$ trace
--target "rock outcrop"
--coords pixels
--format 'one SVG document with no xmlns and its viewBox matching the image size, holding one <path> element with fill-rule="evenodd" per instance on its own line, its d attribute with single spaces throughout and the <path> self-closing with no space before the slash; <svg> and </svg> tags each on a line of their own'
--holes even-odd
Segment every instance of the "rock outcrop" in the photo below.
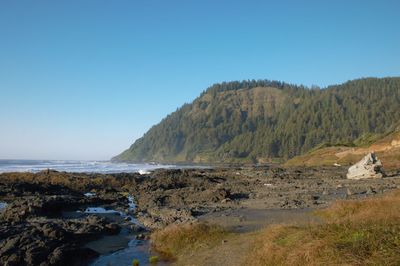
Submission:
<svg viewBox="0 0 400 266">
<path fill-rule="evenodd" d="M 377 157 L 374 152 L 367 154 L 362 160 L 352 166 L 348 169 L 347 178 L 350 179 L 359 179 L 378 178 L 382 178 L 384 175 L 382 164 L 380 160 L 379 161 Z"/>
<path fill-rule="evenodd" d="M 123 209 L 128 203 L 125 196 L 125 200 L 116 192 L 109 191 L 104 189 L 92 197 L 86 197 L 82 192 L 76 191 L 64 186 L 50 184 L 32 183 L 5 180 L 0 178 L 0 201 L 7 199 L 8 205 L 0 212 L 0 265 L 42 265 L 85 265 L 100 254 L 89 248 L 85 247 L 86 243 L 99 239 L 105 235 L 117 235 L 122 227 L 116 222 L 106 218 L 93 215 L 80 213 L 79 215 L 70 217 L 64 216 L 64 212 L 78 213 L 77 210 L 91 206 L 100 206 L 104 204 L 114 204 Z"/>
<path fill-rule="evenodd" d="M 97 239 L 103 235 L 114 235 L 118 233 L 120 228 L 117 224 L 108 222 L 105 218 L 94 216 L 89 216 L 83 219 L 71 219 L 67 220 L 57 219 L 49 219 L 42 217 L 38 217 L 20 222 L 10 222 L 0 220 L 0 265 L 39 265 L 43 266 L 48 265 L 83 265 L 87 264 L 89 260 L 98 256 L 97 252 L 87 248 L 83 247 L 84 243 Z"/>
</svg>

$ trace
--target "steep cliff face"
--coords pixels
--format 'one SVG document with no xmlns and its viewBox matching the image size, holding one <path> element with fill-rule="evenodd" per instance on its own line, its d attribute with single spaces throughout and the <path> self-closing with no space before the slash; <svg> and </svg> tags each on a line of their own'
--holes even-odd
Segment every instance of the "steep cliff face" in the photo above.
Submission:
<svg viewBox="0 0 400 266">
<path fill-rule="evenodd" d="M 309 89 L 305 87 L 270 81 L 248 81 L 217 84 L 209 88 L 190 104 L 186 104 L 154 126 L 128 149 L 112 159 L 120 161 L 194 162 L 263 162 L 277 159 L 287 159 L 306 152 L 320 144 L 328 142 L 334 144 L 349 143 L 367 133 L 384 133 L 400 120 L 400 78 L 387 78 L 381 79 L 369 78 L 351 81 L 323 89 Z"/>
</svg>

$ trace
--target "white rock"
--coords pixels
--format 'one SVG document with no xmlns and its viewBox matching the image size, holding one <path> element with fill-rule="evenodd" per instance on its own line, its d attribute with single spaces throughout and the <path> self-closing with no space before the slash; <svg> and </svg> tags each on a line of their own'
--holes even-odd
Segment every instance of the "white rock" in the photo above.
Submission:
<svg viewBox="0 0 400 266">
<path fill-rule="evenodd" d="M 352 166 L 348 169 L 347 178 L 350 179 L 354 179 L 358 180 L 359 179 L 378 178 L 382 178 L 384 173 L 383 171 L 381 162 L 373 152 L 367 155 L 360 161 Z"/>
</svg>

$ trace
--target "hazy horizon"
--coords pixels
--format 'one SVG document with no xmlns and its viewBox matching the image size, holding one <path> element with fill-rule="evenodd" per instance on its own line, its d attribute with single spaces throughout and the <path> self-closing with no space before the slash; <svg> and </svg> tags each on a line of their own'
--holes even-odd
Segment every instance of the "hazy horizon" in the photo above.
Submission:
<svg viewBox="0 0 400 266">
<path fill-rule="evenodd" d="M 225 81 L 255 79 L 268 79 L 309 86 L 316 85 L 323 87 L 363 77 L 400 76 L 400 35 L 398 28 L 400 21 L 398 14 L 400 3 L 392 0 L 380 1 L 342 0 L 329 3 L 315 0 L 296 1 L 203 1 L 194 3 L 186 1 L 147 1 L 143 3 L 128 1 L 89 1 L 14 1 L 0 3 L 0 33 L 2 37 L 0 44 L 0 159 L 67 160 L 107 160 L 125 150 L 151 127 L 183 104 L 191 101 L 210 85 Z"/>
</svg>

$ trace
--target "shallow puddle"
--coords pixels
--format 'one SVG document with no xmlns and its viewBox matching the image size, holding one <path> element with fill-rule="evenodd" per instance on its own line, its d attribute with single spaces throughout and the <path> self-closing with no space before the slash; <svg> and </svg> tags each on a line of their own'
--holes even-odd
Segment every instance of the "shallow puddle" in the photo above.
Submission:
<svg viewBox="0 0 400 266">
<path fill-rule="evenodd" d="M 4 210 L 7 206 L 7 203 L 3 202 L 0 202 L 0 212 Z"/>
<path fill-rule="evenodd" d="M 149 258 L 151 255 L 149 251 L 149 241 L 132 239 L 128 244 L 128 247 L 113 253 L 103 255 L 96 259 L 91 265 L 94 266 L 109 266 L 132 265 L 134 259 L 139 260 L 139 265 L 148 265 Z M 156 265 L 161 265 L 160 263 Z"/>
<path fill-rule="evenodd" d="M 139 261 L 141 266 L 144 265 L 149 265 L 149 259 L 152 254 L 151 254 L 148 240 L 137 240 L 134 233 L 129 233 L 126 228 L 122 228 L 120 234 L 115 236 L 106 236 L 96 241 L 90 243 L 86 246 L 104 254 L 99 257 L 90 264 L 93 266 L 113 266 L 132 265 L 134 259 Z M 103 207 L 87 207 L 83 213 L 88 214 L 107 215 L 115 215 L 120 217 L 132 224 L 140 225 L 136 219 L 132 216 L 123 212 L 112 209 L 107 209 Z M 133 196 L 128 196 L 129 211 L 134 211 L 136 207 Z M 164 262 L 160 262 L 156 265 L 166 265 Z M 111 252 L 107 250 L 114 250 Z"/>
</svg>

